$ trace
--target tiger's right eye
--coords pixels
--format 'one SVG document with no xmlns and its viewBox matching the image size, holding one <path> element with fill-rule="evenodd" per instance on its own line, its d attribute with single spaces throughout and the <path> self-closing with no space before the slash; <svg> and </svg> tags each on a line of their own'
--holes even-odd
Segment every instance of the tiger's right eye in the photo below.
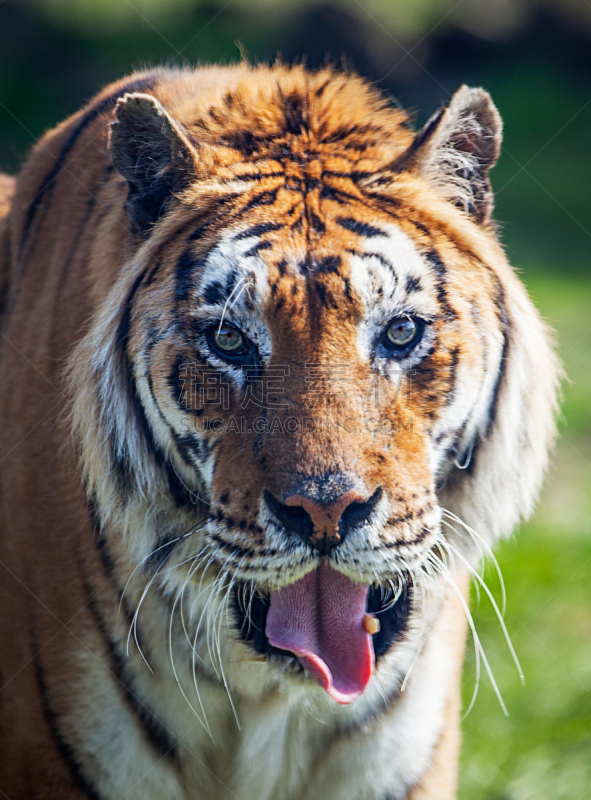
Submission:
<svg viewBox="0 0 591 800">
<path fill-rule="evenodd" d="M 418 318 L 406 315 L 397 317 L 391 320 L 383 335 L 382 339 L 384 347 L 391 353 L 393 357 L 401 358 L 410 352 L 419 342 L 422 336 L 424 329 L 424 322 Z"/>
<path fill-rule="evenodd" d="M 246 356 L 250 355 L 252 347 L 244 335 L 236 328 L 230 325 L 217 323 L 206 330 L 206 335 L 209 346 L 214 353 L 226 360 L 241 360 Z"/>
<path fill-rule="evenodd" d="M 221 326 L 215 330 L 214 336 L 216 344 L 221 350 L 228 353 L 235 354 L 243 347 L 244 342 L 242 334 L 236 329 L 229 326 Z"/>
</svg>

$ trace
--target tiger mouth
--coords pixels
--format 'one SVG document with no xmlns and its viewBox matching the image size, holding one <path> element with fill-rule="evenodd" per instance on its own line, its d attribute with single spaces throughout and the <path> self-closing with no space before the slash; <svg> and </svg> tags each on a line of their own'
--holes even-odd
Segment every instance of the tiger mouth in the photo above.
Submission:
<svg viewBox="0 0 591 800">
<path fill-rule="evenodd" d="M 302 639 L 301 633 L 295 636 L 291 634 L 290 650 L 277 645 L 285 643 L 276 635 L 278 597 L 284 590 L 272 594 L 264 592 L 248 583 L 241 583 L 234 588 L 233 599 L 236 626 L 241 640 L 268 659 L 289 666 L 291 674 L 302 674 L 305 670 L 339 703 L 349 703 L 362 693 L 373 671 L 374 664 L 390 650 L 394 643 L 402 638 L 407 630 L 412 601 L 411 588 L 407 582 L 398 596 L 390 589 L 372 586 L 364 587 L 365 605 L 361 610 L 375 618 L 379 624 L 371 635 L 365 635 L 365 665 L 358 668 L 365 671 L 365 677 L 357 687 L 345 689 L 344 695 L 333 684 L 331 670 L 323 661 L 323 652 L 298 647 L 297 639 Z M 341 647 L 348 652 L 361 645 L 357 636 L 357 643 L 344 641 Z M 305 608 L 296 608 L 294 613 L 300 617 L 305 612 Z M 293 594 L 294 583 L 285 589 Z M 338 576 L 333 570 L 328 570 Z M 304 583 L 305 579 L 297 583 Z"/>
</svg>

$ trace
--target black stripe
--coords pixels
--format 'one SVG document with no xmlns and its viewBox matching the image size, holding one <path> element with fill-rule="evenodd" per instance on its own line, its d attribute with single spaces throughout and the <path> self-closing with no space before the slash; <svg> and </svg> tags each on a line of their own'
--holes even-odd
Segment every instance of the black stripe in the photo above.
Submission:
<svg viewBox="0 0 591 800">
<path fill-rule="evenodd" d="M 378 547 L 369 547 L 357 553 L 378 551 L 383 549 L 388 550 L 397 548 L 414 546 L 420 543 L 433 534 L 433 530 L 423 527 L 420 533 L 410 540 L 398 539 L 385 543 L 380 544 Z"/>
<path fill-rule="evenodd" d="M 264 140 L 256 136 L 250 131 L 243 130 L 222 135 L 221 141 L 222 145 L 239 151 L 244 156 L 248 158 L 254 154 L 260 147 Z"/>
<path fill-rule="evenodd" d="M 149 574 L 155 574 L 160 568 L 169 558 L 179 540 L 179 536 L 174 536 L 169 532 L 158 537 L 150 554 L 144 561 L 144 571 Z"/>
<path fill-rule="evenodd" d="M 505 378 L 509 344 L 507 335 L 504 335 L 503 344 L 499 368 L 492 395 L 491 402 L 489 406 L 487 423 L 484 435 L 486 439 L 489 436 L 495 423 L 497 415 L 500 392 Z"/>
<path fill-rule="evenodd" d="M 319 98 L 321 97 L 327 87 L 331 82 L 332 80 L 332 76 L 328 78 L 320 85 L 320 86 L 315 89 L 315 96 Z"/>
<path fill-rule="evenodd" d="M 155 342 L 152 339 L 148 351 L 148 368 L 144 376 L 146 379 L 150 396 L 161 421 L 168 430 L 179 455 L 184 462 L 191 470 L 195 469 L 195 464 L 190 455 L 191 452 L 198 460 L 202 457 L 199 447 L 199 440 L 193 438 L 190 434 L 182 435 L 177 433 L 163 413 L 159 405 L 155 396 L 151 371 L 151 352 Z M 191 498 L 194 505 L 202 505 L 196 496 Z M 172 384 L 173 391 L 178 391 L 178 381 Z M 180 372 L 180 359 L 177 359 L 176 369 Z M 171 385 L 169 378 L 168 384 Z"/>
<path fill-rule="evenodd" d="M 114 587 L 125 616 L 128 625 L 132 625 L 135 615 L 135 610 L 131 608 L 128 601 L 119 584 L 116 570 L 105 537 L 100 534 L 96 539 L 96 545 L 100 560 L 105 574 Z M 136 623 L 136 631 L 143 652 L 147 653 L 146 647 L 141 642 L 141 637 Z"/>
<path fill-rule="evenodd" d="M 271 205 L 276 201 L 278 190 L 278 186 L 277 188 L 260 192 L 256 194 L 239 210 L 238 215 L 239 216 L 254 208 L 257 208 L 262 206 Z"/>
<path fill-rule="evenodd" d="M 280 178 L 285 179 L 285 172 L 280 170 L 281 171 L 257 171 L 241 173 L 239 176 L 239 182 L 260 182 L 265 179 L 272 178 Z M 237 178 L 233 178 L 227 182 L 234 182 Z M 240 194 L 235 194 L 234 197 L 240 196 Z"/>
<path fill-rule="evenodd" d="M 323 284 L 318 281 L 315 285 L 316 290 L 319 300 L 320 306 L 323 307 L 337 308 L 338 306 L 332 294 L 329 294 L 327 287 Z"/>
<path fill-rule="evenodd" d="M 100 796 L 89 780 L 85 775 L 73 749 L 63 736 L 59 728 L 57 715 L 53 709 L 50 700 L 45 671 L 41 663 L 38 643 L 33 639 L 32 648 L 34 653 L 33 660 L 37 685 L 41 700 L 42 711 L 57 750 L 65 762 L 72 778 L 77 786 L 89 800 L 101 800 Z"/>
<path fill-rule="evenodd" d="M 503 343 L 499 367 L 488 410 L 486 426 L 483 434 L 478 436 L 472 448 L 471 458 L 465 470 L 471 475 L 475 472 L 481 446 L 492 432 L 497 418 L 500 394 L 506 377 L 511 331 L 511 323 L 506 307 L 504 291 L 498 277 L 493 273 L 497 284 L 497 288 L 494 300 L 497 310 L 498 317 L 503 335 Z"/>
<path fill-rule="evenodd" d="M 369 137 L 375 135 L 382 139 L 384 132 L 382 128 L 369 124 L 364 125 L 354 124 L 344 124 L 321 139 L 323 144 L 330 143 L 340 143 L 352 138 L 352 142 L 343 144 L 350 148 L 364 150 L 374 145 L 375 141 Z"/>
<path fill-rule="evenodd" d="M 392 273 L 395 279 L 397 280 L 398 276 L 392 263 L 379 253 L 373 252 L 360 251 L 350 248 L 346 248 L 345 251 L 361 259 L 370 258 L 374 258 L 377 260 Z"/>
<path fill-rule="evenodd" d="M 87 504 L 88 512 L 95 538 L 95 543 L 105 575 L 113 585 L 120 602 L 120 605 L 123 609 L 127 623 L 132 625 L 135 614 L 135 610 L 130 607 L 129 603 L 120 586 L 116 569 L 105 538 L 102 534 L 102 525 L 96 502 L 92 499 L 88 499 Z M 146 653 L 146 649 L 142 646 L 142 650 Z"/>
<path fill-rule="evenodd" d="M 357 201 L 360 199 L 354 195 L 326 184 L 323 184 L 319 195 L 320 199 L 328 199 L 338 203 L 339 205 L 348 206 L 351 201 Z"/>
<path fill-rule="evenodd" d="M 236 241 L 256 236 L 259 236 L 265 233 L 282 229 L 284 227 L 282 223 L 266 222 L 267 223 L 258 224 L 238 234 L 234 237 Z"/>
<path fill-rule="evenodd" d="M 287 261 L 284 259 L 280 259 L 275 265 L 281 277 L 285 276 L 287 272 Z M 276 288 L 276 284 L 273 284 L 272 291 Z"/>
<path fill-rule="evenodd" d="M 83 581 L 87 604 L 86 606 L 103 640 L 110 664 L 110 671 L 117 680 L 124 699 L 130 709 L 136 717 L 148 741 L 160 755 L 174 760 L 177 755 L 177 744 L 164 726 L 144 700 L 140 698 L 132 687 L 132 683 L 128 671 L 125 658 L 108 630 L 107 625 L 95 601 L 95 593 L 85 577 Z"/>
<path fill-rule="evenodd" d="M 223 304 L 226 298 L 223 291 L 223 287 L 220 280 L 214 281 L 205 288 L 203 292 L 203 298 L 206 303 L 213 305 Z"/>
<path fill-rule="evenodd" d="M 205 409 L 201 408 L 192 408 L 186 401 L 183 395 L 186 390 L 186 384 L 182 376 L 182 368 L 187 366 L 186 357 L 182 355 L 178 355 L 167 377 L 167 384 L 178 407 L 183 414 L 190 414 L 196 417 L 200 417 L 205 413 Z M 202 355 L 197 351 L 198 356 Z"/>
<path fill-rule="evenodd" d="M 253 557 L 257 554 L 252 548 L 241 548 L 238 544 L 226 542 L 222 537 L 217 534 L 213 534 L 211 538 L 226 552 L 235 556 L 244 556 Z"/>
<path fill-rule="evenodd" d="M 398 277 L 394 267 L 392 263 L 382 255 L 376 252 L 364 252 L 361 254 L 363 258 L 374 258 L 377 260 L 393 274 L 394 278 Z"/>
<path fill-rule="evenodd" d="M 410 294 L 416 292 L 421 291 L 422 287 L 420 279 L 421 278 L 408 275 L 406 279 L 405 289 L 407 294 Z"/>
<path fill-rule="evenodd" d="M 432 267 L 436 276 L 435 280 L 436 286 L 437 298 L 444 312 L 445 320 L 450 321 L 457 319 L 458 315 L 451 305 L 447 291 L 447 280 L 446 282 L 447 270 L 439 254 L 435 248 L 433 248 L 425 254 L 425 257 Z"/>
<path fill-rule="evenodd" d="M 49 203 L 44 197 L 53 187 L 54 182 L 64 165 L 65 160 L 86 128 L 101 114 L 111 108 L 122 95 L 128 92 L 150 89 L 155 85 L 157 76 L 155 74 L 150 77 L 146 76 L 121 87 L 88 109 L 71 131 L 64 144 L 49 173 L 47 173 L 28 208 L 23 229 L 19 250 L 20 258 L 33 221 L 38 210 L 42 203 L 47 210 Z"/>
<path fill-rule="evenodd" d="M 322 176 L 326 176 L 345 180 L 349 180 L 353 183 L 360 181 L 366 180 L 369 178 L 375 178 L 375 173 L 356 170 L 352 170 L 345 172 L 340 172 L 332 170 L 322 170 Z M 340 156 L 346 158 L 341 152 Z M 353 159 L 346 159 L 350 161 Z"/>
<path fill-rule="evenodd" d="M 394 220 L 400 221 L 400 214 L 392 210 L 392 207 L 399 208 L 401 204 L 400 201 L 395 198 L 377 194 L 365 193 L 363 197 L 348 193 L 342 190 L 338 190 L 341 196 L 348 199 L 347 205 L 356 203 L 368 209 L 369 212 L 375 214 L 377 210 Z M 409 220 L 408 215 L 408 209 L 405 209 L 405 219 Z"/>
<path fill-rule="evenodd" d="M 143 280 L 147 273 L 147 267 L 136 276 L 127 296 L 120 320 L 116 338 L 116 345 L 123 352 L 127 353 L 127 349 L 131 325 L 131 317 L 135 296 Z"/>
<path fill-rule="evenodd" d="M 189 247 L 182 254 L 178 260 L 175 269 L 175 302 L 178 304 L 186 300 L 192 286 L 192 278 L 195 270 L 204 268 L 206 264 L 209 252 L 196 258 Z"/>
<path fill-rule="evenodd" d="M 386 236 L 385 232 L 378 228 L 350 217 L 338 217 L 336 221 L 341 227 L 361 236 L 368 238 L 377 237 L 382 237 Z"/>
<path fill-rule="evenodd" d="M 416 229 L 421 231 L 424 234 L 429 237 L 432 236 L 427 226 L 417 220 L 408 217 L 408 220 Z"/>
<path fill-rule="evenodd" d="M 201 239 L 207 231 L 212 225 L 212 220 L 207 220 L 197 227 L 189 236 L 187 241 L 192 242 Z"/>
<path fill-rule="evenodd" d="M 279 95 L 284 116 L 284 121 L 285 131 L 290 134 L 296 135 L 300 134 L 303 130 L 307 130 L 309 122 L 308 118 L 309 112 L 307 105 L 307 96 L 300 94 L 297 89 L 284 96 L 279 88 Z"/>
<path fill-rule="evenodd" d="M 131 324 L 131 317 L 135 295 L 148 270 L 144 269 L 135 279 L 126 299 L 119 323 L 115 341 L 115 347 L 121 351 L 121 374 L 124 381 L 127 395 L 131 396 L 135 390 L 135 384 L 129 364 L 127 353 Z M 110 459 L 113 470 L 117 476 L 117 490 L 125 503 L 133 489 L 134 479 L 134 469 L 127 456 L 120 453 L 118 445 L 113 432 L 110 431 L 107 437 L 110 453 Z"/>
<path fill-rule="evenodd" d="M 316 213 L 310 210 L 308 217 L 309 225 L 312 230 L 319 235 L 323 235 L 326 231 L 326 227 L 324 223 Z"/>
<path fill-rule="evenodd" d="M 160 269 L 161 269 L 161 261 L 157 261 L 153 268 L 151 270 L 146 276 L 145 281 L 145 286 L 148 287 L 151 285 Z"/>
<path fill-rule="evenodd" d="M 383 194 L 367 192 L 365 195 L 366 200 L 371 201 L 363 204 L 375 211 L 376 207 L 383 213 L 395 220 L 399 220 L 401 216 L 400 210 L 402 205 L 401 201 L 394 197 Z M 404 219 L 414 225 L 414 221 L 409 217 L 409 212 L 417 210 L 407 206 L 404 210 Z"/>
<path fill-rule="evenodd" d="M 259 251 L 272 248 L 273 244 L 269 241 L 262 241 L 253 246 L 249 251 L 244 254 L 245 257 L 249 257 L 257 255 Z"/>
<path fill-rule="evenodd" d="M 339 197 L 339 191 L 330 186 L 326 184 L 323 184 L 320 190 L 319 197 L 321 199 L 329 199 L 337 202 L 341 204 L 345 204 L 345 201 Z"/>
<path fill-rule="evenodd" d="M 77 252 L 81 237 L 86 233 L 87 224 L 91 217 L 97 203 L 97 196 L 108 181 L 114 169 L 113 164 L 108 164 L 99 182 L 92 192 L 89 191 L 89 196 L 86 209 L 82 220 L 76 231 L 74 236 L 71 241 L 69 253 L 60 266 L 61 272 L 55 293 L 54 302 L 57 308 L 60 304 L 63 290 L 66 281 L 69 276 L 69 272 L 72 261 Z M 52 343 L 60 328 L 61 322 L 52 330 Z M 93 224 L 93 228 L 96 229 L 97 225 L 96 219 Z"/>
<path fill-rule="evenodd" d="M 416 134 L 413 140 L 406 150 L 387 166 L 386 170 L 390 172 L 400 172 L 410 169 L 414 164 L 419 151 L 432 136 L 437 129 L 446 110 L 445 105 L 430 118 L 421 131 Z"/>
<path fill-rule="evenodd" d="M 455 390 L 457 378 L 457 369 L 459 361 L 460 348 L 456 346 L 451 351 L 451 360 L 447 368 L 449 377 L 449 385 L 444 403 L 445 407 L 451 405 L 455 397 Z"/>
<path fill-rule="evenodd" d="M 171 429 L 175 445 L 182 459 L 194 469 L 195 467 L 195 461 L 202 462 L 204 458 L 204 455 L 200 440 L 192 434 L 187 433 L 183 434 L 179 434 L 175 431 Z"/>
<path fill-rule="evenodd" d="M 331 273 L 338 274 L 342 263 L 340 256 L 333 255 L 325 258 L 316 264 L 315 271 L 318 273 Z"/>
<path fill-rule="evenodd" d="M 176 264 L 175 269 L 175 299 L 176 303 L 182 302 L 187 298 L 190 286 L 190 280 L 195 264 L 195 259 L 190 249 L 186 249 L 181 255 Z"/>
<path fill-rule="evenodd" d="M 243 197 L 243 192 L 230 192 L 222 197 L 218 197 L 211 204 L 210 217 L 202 219 L 201 223 L 194 229 L 188 237 L 187 241 L 191 242 L 203 238 L 207 232 L 213 228 L 222 221 L 226 217 L 232 213 L 234 199 Z M 225 183 L 221 179 L 220 183 Z"/>
<path fill-rule="evenodd" d="M 127 297 L 120 321 L 116 339 L 116 345 L 120 353 L 122 378 L 125 384 L 126 393 L 137 423 L 143 435 L 147 447 L 157 465 L 166 475 L 169 491 L 178 508 L 194 508 L 193 498 L 176 475 L 173 468 L 155 439 L 140 400 L 127 350 L 130 330 L 132 309 L 135 295 L 148 269 L 144 269 L 136 278 Z M 110 435 L 111 458 L 114 471 L 121 475 L 122 482 L 117 483 L 119 489 L 126 488 L 127 492 L 120 492 L 123 498 L 130 493 L 134 479 L 134 469 L 128 458 L 122 459 L 118 452 L 117 444 Z"/>
</svg>

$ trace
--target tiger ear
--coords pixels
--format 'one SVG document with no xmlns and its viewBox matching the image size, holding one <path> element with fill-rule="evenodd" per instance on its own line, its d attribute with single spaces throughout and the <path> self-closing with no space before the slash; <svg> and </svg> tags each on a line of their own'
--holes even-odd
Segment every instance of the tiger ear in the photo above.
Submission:
<svg viewBox="0 0 591 800">
<path fill-rule="evenodd" d="M 493 205 L 493 197 L 487 172 L 496 162 L 500 153 L 502 138 L 502 120 L 489 94 L 481 88 L 470 88 L 464 85 L 453 96 L 448 105 L 434 114 L 415 138 L 406 152 L 399 157 L 394 165 L 398 171 L 416 169 L 441 190 L 451 202 L 462 208 L 478 222 L 486 224 L 490 221 Z"/>
<path fill-rule="evenodd" d="M 194 149 L 183 126 L 170 115 L 155 97 L 140 93 L 127 93 L 116 102 L 115 121 L 111 123 L 109 146 L 112 160 L 115 167 L 128 183 L 128 193 L 126 209 L 137 233 L 146 235 L 150 227 L 168 210 L 175 194 L 182 190 L 194 174 Z"/>
</svg>

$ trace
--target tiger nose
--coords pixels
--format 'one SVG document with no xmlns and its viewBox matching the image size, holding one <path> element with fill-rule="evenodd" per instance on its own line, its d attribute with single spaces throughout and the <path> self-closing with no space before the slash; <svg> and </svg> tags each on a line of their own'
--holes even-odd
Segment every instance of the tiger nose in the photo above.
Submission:
<svg viewBox="0 0 591 800">
<path fill-rule="evenodd" d="M 379 487 L 370 498 L 366 499 L 357 491 L 353 489 L 346 491 L 330 502 L 322 503 L 303 494 L 290 495 L 282 504 L 270 492 L 264 491 L 267 504 L 289 533 L 295 534 L 301 539 L 324 556 L 343 541 L 352 528 L 367 522 L 381 496 L 382 491 Z"/>
</svg>

